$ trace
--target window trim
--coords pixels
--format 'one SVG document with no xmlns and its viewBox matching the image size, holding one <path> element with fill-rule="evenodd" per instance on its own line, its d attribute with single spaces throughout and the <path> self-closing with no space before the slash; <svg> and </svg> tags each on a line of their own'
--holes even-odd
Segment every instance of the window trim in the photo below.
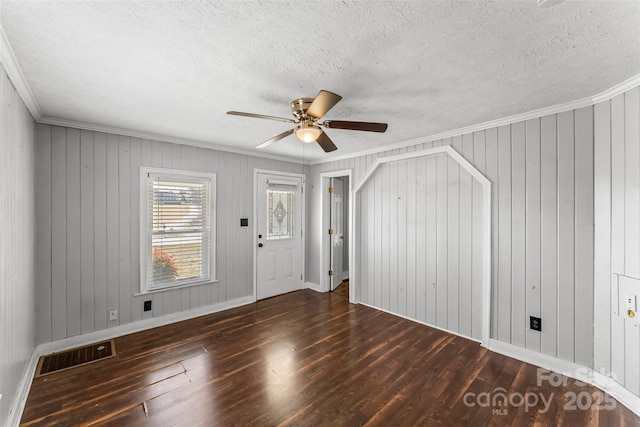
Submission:
<svg viewBox="0 0 640 427">
<path fill-rule="evenodd" d="M 165 168 L 141 166 L 139 179 L 140 191 L 140 215 L 139 219 L 140 231 L 139 241 L 140 257 L 139 263 L 140 269 L 140 283 L 138 295 L 154 293 L 217 282 L 216 256 L 217 252 L 217 210 L 216 173 L 202 172 Z M 184 179 L 195 179 L 208 180 L 210 184 L 210 202 L 209 210 L 210 214 L 209 257 L 210 269 L 208 278 L 195 280 L 191 282 L 183 282 L 172 285 L 149 288 L 148 273 L 150 266 L 150 260 L 149 255 L 152 251 L 151 244 L 152 235 L 149 231 L 149 220 L 148 179 L 150 175 L 159 176 L 163 178 Z"/>
</svg>

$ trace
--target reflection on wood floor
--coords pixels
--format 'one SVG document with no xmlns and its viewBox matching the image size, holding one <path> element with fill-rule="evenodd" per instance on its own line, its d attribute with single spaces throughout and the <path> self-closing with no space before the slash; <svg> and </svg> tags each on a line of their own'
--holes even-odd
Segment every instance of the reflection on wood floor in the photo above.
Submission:
<svg viewBox="0 0 640 427">
<path fill-rule="evenodd" d="M 349 304 L 346 297 L 337 292 L 321 294 L 308 290 L 302 290 L 238 308 L 118 338 L 117 357 L 34 379 L 22 420 L 23 425 L 109 425 L 118 426 L 141 425 L 166 426 L 261 425 L 474 425 L 600 425 L 605 426 L 638 425 L 639 419 L 615 400 L 598 411 L 596 404 L 580 411 L 570 400 L 582 392 L 596 403 L 601 391 L 568 379 L 553 387 L 549 381 L 538 382 L 536 367 L 491 352 L 471 341 L 364 306 Z"/>
</svg>

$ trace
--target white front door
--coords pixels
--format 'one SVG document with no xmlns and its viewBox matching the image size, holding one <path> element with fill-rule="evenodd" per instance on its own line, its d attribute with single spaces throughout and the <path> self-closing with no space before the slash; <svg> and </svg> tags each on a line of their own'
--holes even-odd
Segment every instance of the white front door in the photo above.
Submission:
<svg viewBox="0 0 640 427">
<path fill-rule="evenodd" d="M 302 220 L 302 178 L 298 176 L 279 175 L 259 172 L 256 176 L 257 194 L 257 211 L 256 226 L 257 236 L 256 275 L 257 299 L 262 299 L 303 288 L 302 271 L 303 235 Z"/>
<path fill-rule="evenodd" d="M 339 179 L 331 178 L 330 207 L 330 227 L 331 231 L 330 238 L 330 248 L 331 270 L 332 274 L 330 278 L 330 282 L 331 290 L 336 289 L 339 284 L 345 279 L 343 272 L 344 232 L 344 225 L 343 182 Z"/>
</svg>

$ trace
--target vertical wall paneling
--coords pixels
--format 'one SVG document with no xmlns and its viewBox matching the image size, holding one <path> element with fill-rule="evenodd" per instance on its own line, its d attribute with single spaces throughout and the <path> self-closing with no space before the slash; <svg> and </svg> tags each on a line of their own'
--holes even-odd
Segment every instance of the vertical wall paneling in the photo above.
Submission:
<svg viewBox="0 0 640 427">
<path fill-rule="evenodd" d="M 558 310 L 557 301 L 558 284 L 557 279 L 557 151 L 556 137 L 557 133 L 557 115 L 549 115 L 541 118 L 541 163 L 540 167 L 541 189 L 541 277 L 540 287 L 541 307 L 541 317 L 543 321 L 540 348 L 541 352 L 556 357 L 557 349 L 557 314 Z"/>
<path fill-rule="evenodd" d="M 416 272 L 415 307 L 415 318 L 421 322 L 426 322 L 426 285 L 427 266 L 426 251 L 427 242 L 426 237 L 426 165 L 429 159 L 423 159 L 423 161 L 417 161 L 415 174 L 416 178 L 415 189 L 416 194 L 415 197 L 416 203 L 415 207 L 416 217 L 416 224 L 415 228 L 416 240 L 416 246 L 415 251 L 416 255 L 415 268 Z M 411 290 L 409 288 L 406 293 L 410 294 Z"/>
<path fill-rule="evenodd" d="M 422 322 L 439 326 L 468 337 L 478 339 L 482 336 L 473 336 L 473 321 L 483 323 L 482 312 L 474 313 L 473 295 L 481 299 L 484 281 L 472 281 L 473 259 L 482 260 L 483 245 L 473 246 L 474 227 L 479 224 L 482 231 L 484 213 L 480 213 L 480 221 L 474 221 L 473 203 L 475 199 L 472 175 L 447 153 L 434 153 L 430 155 L 406 158 L 402 157 L 381 162 L 370 177 L 359 186 L 356 196 L 367 202 L 357 213 L 356 224 L 376 224 L 372 229 L 369 225 L 359 236 L 354 251 L 369 253 L 368 259 L 359 264 L 358 281 L 363 302 Z M 472 150 L 472 135 L 458 140 L 458 150 Z M 382 293 L 371 298 L 372 288 L 377 293 L 379 271 L 383 272 Z M 390 254 L 372 244 L 378 238 L 383 246 L 391 246 Z M 397 270 L 398 289 L 386 283 L 392 283 Z M 378 262 L 387 263 L 389 267 L 379 266 Z M 394 298 L 397 292 L 401 295 L 395 303 Z M 407 295 L 404 308 L 402 293 Z M 380 230 L 380 237 L 375 236 L 375 230 Z M 389 208 L 385 210 L 384 203 L 389 203 Z M 398 252 L 392 247 L 398 244 Z M 407 286 L 402 292 L 403 282 Z M 481 185 L 479 193 L 483 197 Z M 387 241 L 386 232 L 391 237 Z"/>
<path fill-rule="evenodd" d="M 51 132 L 51 161 L 52 165 L 51 182 L 51 200 L 52 233 L 51 242 L 52 247 L 51 254 L 51 264 L 52 268 L 51 275 L 52 286 L 51 299 L 52 314 L 51 325 L 51 339 L 55 340 L 67 337 L 67 249 L 66 190 L 66 128 L 52 127 Z"/>
<path fill-rule="evenodd" d="M 427 299 L 426 306 L 427 312 L 425 321 L 430 324 L 436 325 L 437 321 L 436 317 L 437 313 L 437 252 L 438 248 L 437 243 L 437 158 L 431 157 L 426 160 L 426 192 L 425 199 L 426 233 L 425 237 L 426 245 L 426 258 L 424 261 L 426 265 L 426 278 L 425 282 Z"/>
<path fill-rule="evenodd" d="M 375 254 L 376 250 L 375 243 L 375 238 L 379 233 L 376 222 L 375 217 L 367 216 L 366 221 L 368 225 L 368 229 L 366 234 L 363 234 L 363 248 L 365 248 L 367 260 L 367 264 L 369 268 L 367 272 L 368 281 L 362 283 L 366 290 L 363 294 L 367 296 L 367 299 L 363 299 L 364 302 L 373 305 L 375 304 L 375 287 L 377 270 Z M 375 179 L 366 189 L 367 211 L 371 212 L 375 211 L 376 204 Z"/>
<path fill-rule="evenodd" d="M 448 328 L 448 231 L 447 207 L 448 201 L 448 169 L 449 161 L 448 156 L 437 156 L 437 167 L 436 210 L 437 208 L 436 219 L 437 263 L 436 273 L 437 297 L 437 302 L 436 325 L 442 328 Z"/>
<path fill-rule="evenodd" d="M 492 230 L 499 230 L 500 213 L 498 208 L 500 184 L 499 185 L 498 164 L 498 142 L 497 129 L 493 128 L 486 131 L 486 164 L 485 175 L 492 183 Z M 491 337 L 497 337 L 497 332 L 499 321 L 503 316 L 498 313 L 502 310 L 510 311 L 509 307 L 502 307 L 499 305 L 500 293 L 500 287 L 498 286 L 499 258 L 499 239 L 495 238 L 495 233 L 492 239 L 492 254 L 495 254 L 492 259 L 492 295 L 491 308 L 492 312 L 491 317 Z"/>
<path fill-rule="evenodd" d="M 575 188 L 574 159 L 574 112 L 570 111 L 558 114 L 558 139 L 557 144 L 558 156 L 558 281 L 561 285 L 558 289 L 558 324 L 563 326 L 558 331 L 558 358 L 573 361 L 575 356 L 575 285 L 574 281 L 575 269 L 575 211 L 574 194 Z"/>
<path fill-rule="evenodd" d="M 624 369 L 625 359 L 625 352 L 619 350 L 625 346 L 625 321 L 619 314 L 618 309 L 617 292 L 618 274 L 625 274 L 624 265 L 625 256 L 624 251 L 625 232 L 624 228 L 625 220 L 625 151 L 624 128 L 624 93 L 611 99 L 611 233 L 611 269 L 613 276 L 611 284 L 614 296 L 611 300 L 611 372 L 624 386 L 625 382 L 625 373 Z"/>
<path fill-rule="evenodd" d="M 119 283 L 118 308 L 119 312 L 118 323 L 122 324 L 131 323 L 131 295 L 137 291 L 132 290 L 131 263 L 132 253 L 130 236 L 132 235 L 132 223 L 139 218 L 132 218 L 131 213 L 131 200 L 130 198 L 131 188 L 135 186 L 135 179 L 139 177 L 139 172 L 132 176 L 130 168 L 131 153 L 130 152 L 130 137 L 118 136 L 118 173 L 117 177 L 118 187 L 118 254 L 118 269 Z"/>
<path fill-rule="evenodd" d="M 0 158 L 0 395 L 0 422 L 17 423 L 19 416 L 10 412 L 18 398 L 18 394 L 32 352 L 35 346 L 36 323 L 34 306 L 42 305 L 41 296 L 35 291 L 36 277 L 34 271 L 37 265 L 46 271 L 50 268 L 44 253 L 35 246 L 36 216 L 34 179 L 36 173 L 35 124 L 17 92 L 0 65 L 0 144 L 2 151 Z M 49 170 L 43 158 L 48 153 L 46 148 L 37 152 L 37 166 L 43 166 L 44 171 L 38 171 L 38 176 L 46 177 Z M 37 230 L 47 232 L 51 229 L 47 214 L 38 214 L 37 218 L 45 221 Z M 46 198 L 37 205 L 46 208 Z M 51 328 L 47 327 L 42 335 L 50 333 Z M 40 127 L 37 133 L 46 133 Z M 43 286 L 49 286 L 45 279 Z M 45 322 L 37 322 L 40 327 Z"/>
<path fill-rule="evenodd" d="M 47 342 L 141 320 L 249 296 L 253 292 L 251 270 L 252 227 L 239 228 L 239 218 L 248 217 L 253 208 L 252 171 L 254 167 L 298 173 L 300 165 L 168 143 L 47 125 L 39 125 L 37 135 L 38 158 L 37 193 L 42 233 L 38 234 L 38 262 L 36 270 L 39 280 L 37 321 L 43 328 L 38 337 L 39 342 Z M 217 176 L 217 214 L 217 254 L 216 261 L 218 282 L 195 287 L 140 295 L 139 220 L 140 191 L 139 174 L 140 165 L 212 172 Z M 143 312 L 143 301 L 151 299 L 153 311 Z M 109 312 L 118 309 L 118 320 L 109 321 Z"/>
<path fill-rule="evenodd" d="M 640 128 L 640 88 L 636 87 L 625 93 L 624 106 L 624 123 L 625 159 L 625 203 L 624 207 L 625 213 L 624 267 L 625 275 L 640 279 Z M 625 387 L 635 394 L 640 396 L 640 327 L 625 318 L 624 334 L 625 370 Z"/>
<path fill-rule="evenodd" d="M 459 204 L 460 168 L 456 161 L 448 157 L 447 215 L 447 286 L 448 284 L 447 295 L 448 329 L 455 331 L 459 330 L 459 261 L 459 235 L 460 215 Z M 454 141 L 460 139 L 454 137 Z"/>
<path fill-rule="evenodd" d="M 389 311 L 403 313 L 405 309 L 399 305 L 399 301 L 404 294 L 403 289 L 403 284 L 398 281 L 398 271 L 406 261 L 398 257 L 398 249 L 400 244 L 399 237 L 400 233 L 388 226 L 387 231 L 389 240 L 388 243 L 389 251 L 388 255 L 389 259 L 388 264 L 389 285 L 388 306 Z M 400 201 L 399 196 L 393 197 L 389 194 L 399 194 L 398 169 L 398 164 L 389 164 L 389 176 L 388 185 L 394 187 L 387 193 L 389 210 L 389 224 L 396 224 L 400 227 L 398 215 Z"/>
<path fill-rule="evenodd" d="M 406 220 L 407 224 L 406 235 L 403 239 L 406 245 L 407 261 L 406 260 L 407 280 L 405 289 L 406 295 L 406 317 L 415 318 L 416 314 L 416 286 L 420 278 L 416 276 L 416 267 L 418 262 L 423 261 L 416 259 L 417 227 L 417 222 L 422 214 L 422 212 L 416 212 L 417 198 L 417 191 L 416 162 L 412 160 L 405 163 L 407 178 L 406 201 L 407 199 Z"/>
<path fill-rule="evenodd" d="M 135 184 L 137 177 L 139 177 L 141 163 L 142 149 L 141 140 L 138 138 L 130 138 L 130 161 L 129 174 L 132 184 L 130 188 L 130 196 L 129 200 L 130 208 L 130 218 L 129 253 L 130 257 L 129 268 L 129 291 L 133 294 L 137 293 L 140 288 L 140 264 L 139 249 L 140 223 L 139 219 L 140 205 L 140 186 Z M 130 303 L 130 316 L 131 323 L 143 319 L 143 307 L 141 299 Z"/>
<path fill-rule="evenodd" d="M 119 288 L 120 282 L 119 271 L 119 239 L 120 235 L 119 212 L 118 205 L 119 173 L 118 169 L 119 151 L 118 139 L 117 135 L 107 135 L 107 148 L 106 152 L 107 160 L 107 201 L 106 205 L 107 213 L 107 228 L 109 231 L 106 236 L 107 246 L 107 310 L 118 309 L 119 301 Z M 119 324 L 118 320 L 110 321 L 108 311 L 102 314 L 109 321 L 108 326 L 115 326 Z"/>
<path fill-rule="evenodd" d="M 81 241 L 80 226 L 80 131 L 76 129 L 67 129 L 66 142 L 66 196 L 66 220 L 67 224 L 66 255 L 66 294 L 67 300 L 66 305 L 67 309 L 66 318 L 66 336 L 73 336 L 81 334 L 81 310 L 80 267 L 81 263 L 80 256 L 80 245 Z"/>
<path fill-rule="evenodd" d="M 95 174 L 94 167 L 93 132 L 81 131 L 80 136 L 80 234 L 81 238 L 80 249 L 80 293 L 81 303 L 80 307 L 81 317 L 81 333 L 87 333 L 95 330 L 95 310 L 94 303 L 95 299 L 94 280 L 94 240 L 93 219 L 95 215 L 94 208 L 94 182 L 93 178 Z"/>
<path fill-rule="evenodd" d="M 395 249 L 397 242 L 397 237 L 395 232 L 392 233 L 390 225 L 390 216 L 392 199 L 390 196 L 390 177 L 394 165 L 389 164 L 381 170 L 381 225 L 381 285 L 381 308 L 389 310 L 391 298 L 397 303 L 399 287 L 395 277 L 391 277 L 390 273 L 390 269 L 392 254 L 395 255 Z M 393 297 L 390 296 L 393 292 Z"/>
<path fill-rule="evenodd" d="M 36 228 L 35 232 L 37 237 L 36 252 L 35 278 L 38 285 L 38 292 L 36 292 L 35 309 L 36 315 L 36 343 L 50 342 L 51 338 L 52 312 L 51 306 L 52 290 L 52 208 L 51 151 L 52 147 L 51 134 L 51 126 L 37 124 L 35 139 L 40 142 L 35 145 L 36 174 L 35 179 L 38 184 L 35 188 L 36 218 Z"/>
<path fill-rule="evenodd" d="M 379 210 L 382 206 L 382 200 L 381 191 L 377 190 L 382 188 L 383 174 L 377 174 L 374 179 L 375 192 L 374 205 L 380 208 L 374 208 L 374 212 L 376 212 L 373 240 L 374 262 L 373 260 L 374 270 L 373 276 L 374 278 L 373 303 L 378 307 L 382 307 L 382 282 L 383 280 L 382 273 L 383 255 L 382 239 L 384 232 L 382 218 Z"/>
<path fill-rule="evenodd" d="M 526 189 L 526 221 L 525 242 L 527 256 L 526 261 L 526 315 L 540 317 L 540 292 L 541 288 L 540 281 L 540 259 L 541 255 L 540 246 L 541 235 L 540 168 L 540 119 L 527 120 L 525 125 L 526 131 L 526 171 L 525 175 Z M 531 329 L 527 326 L 525 339 L 526 347 L 536 351 L 540 351 L 540 332 Z"/>
<path fill-rule="evenodd" d="M 526 214 L 526 133 L 524 122 L 519 122 L 511 125 L 512 142 L 511 147 L 512 168 L 511 185 L 511 248 L 512 252 L 511 263 L 511 280 L 512 286 L 510 311 L 511 309 L 511 343 L 523 347 L 525 346 L 525 336 L 528 326 L 526 308 L 526 226 L 525 222 Z"/>
<path fill-rule="evenodd" d="M 484 244 L 483 237 L 483 218 L 484 204 L 481 184 L 475 180 L 473 182 L 473 206 L 474 210 L 473 237 L 473 253 L 477 254 L 482 253 Z M 475 167 L 483 174 L 486 169 L 486 131 L 480 131 L 473 134 L 473 157 L 468 157 L 465 151 L 465 157 L 471 160 Z M 473 289 L 478 289 L 482 287 L 481 283 L 483 276 L 483 261 L 481 257 L 475 256 L 472 260 L 472 285 Z M 482 310 L 482 297 L 472 292 L 472 310 L 479 317 Z M 472 336 L 479 339 L 482 335 L 482 318 L 474 318 L 472 325 Z"/>
<path fill-rule="evenodd" d="M 510 307 L 512 295 L 511 290 L 512 285 L 511 274 L 511 186 L 511 126 L 503 126 L 498 129 L 498 175 L 500 183 L 498 191 L 497 203 L 500 214 L 497 232 L 498 238 L 498 252 L 494 255 L 498 260 L 498 269 L 494 274 L 497 285 L 497 291 L 496 295 L 497 305 L 496 309 L 498 318 L 497 329 L 497 338 L 506 342 L 510 341 L 511 329 L 511 310 L 505 309 Z"/>
<path fill-rule="evenodd" d="M 473 297 L 472 274 L 473 262 L 475 258 L 479 258 L 480 251 L 474 256 L 473 247 L 474 216 L 482 217 L 482 214 L 474 210 L 473 203 L 473 186 L 474 178 L 459 167 L 460 171 L 459 212 L 460 210 L 459 255 L 459 332 L 463 335 L 472 337 L 472 312 L 472 301 Z M 465 134 L 462 139 L 462 144 L 460 152 L 466 159 L 473 159 L 473 134 Z M 481 299 L 481 295 L 475 295 L 476 298 Z"/>
<path fill-rule="evenodd" d="M 618 315 L 617 274 L 640 275 L 640 128 L 640 89 L 635 88 L 594 106 L 551 115 L 473 133 L 471 140 L 469 135 L 407 147 L 407 151 L 450 144 L 459 149 L 462 140 L 462 155 L 493 182 L 492 246 L 493 251 L 491 336 L 508 343 L 608 372 L 633 393 L 640 394 L 640 329 Z M 417 269 L 416 283 L 427 282 L 425 322 L 447 329 L 448 317 L 449 266 L 448 257 L 453 250 L 449 245 L 449 165 L 447 160 L 437 156 L 425 163 L 425 213 L 426 265 Z M 472 292 L 476 286 L 473 281 L 482 275 L 481 263 L 473 256 L 480 249 L 476 213 L 481 211 L 482 198 L 474 181 L 470 208 L 474 213 L 471 249 Z M 375 239 L 373 235 L 363 249 L 368 254 L 367 263 L 361 263 L 363 281 L 375 281 Z M 360 200 L 366 200 L 369 211 L 377 209 L 380 195 L 375 179 L 361 191 Z M 358 179 L 371 166 L 376 154 L 352 159 Z M 465 323 L 462 316 L 464 271 L 462 263 L 457 270 L 460 331 Z M 462 175 L 457 190 L 459 214 L 467 210 Z M 464 223 L 458 231 L 458 263 L 465 259 Z M 402 257 L 422 259 L 420 241 L 412 254 L 410 245 L 398 260 L 399 276 Z M 361 218 L 369 234 L 376 232 L 383 224 L 369 225 L 379 219 L 372 215 Z M 542 332 L 530 331 L 528 319 L 531 314 L 542 317 Z M 320 170 L 336 170 L 340 162 L 328 162 L 311 168 L 312 177 Z M 471 323 L 471 336 L 479 337 L 479 320 Z M 473 297 L 470 303 L 474 314 L 481 299 Z M 407 187 L 411 185 L 411 177 L 406 175 Z M 406 205 L 406 214 L 410 216 L 411 206 Z M 393 153 L 378 153 L 382 158 Z M 363 293 L 370 289 L 363 283 Z M 377 305 L 371 297 L 367 303 Z M 399 176 L 407 169 L 400 167 Z"/>
<path fill-rule="evenodd" d="M 575 362 L 588 367 L 593 367 L 593 326 L 594 314 L 593 310 L 594 250 L 594 199 L 593 138 L 593 107 L 590 106 L 575 110 L 575 325 Z M 640 225 L 640 219 L 636 219 L 636 224 Z M 640 153 L 636 158 L 640 161 Z"/>
<path fill-rule="evenodd" d="M 594 105 L 594 238 L 594 369 L 599 372 L 607 373 L 611 372 L 611 302 L 612 298 L 611 281 L 611 172 L 611 104 L 609 100 Z"/>
<path fill-rule="evenodd" d="M 624 226 L 625 230 L 624 253 L 624 267 L 625 275 L 640 278 L 640 222 L 638 216 L 640 209 L 640 146 L 636 143 L 638 139 L 637 118 L 640 114 L 638 103 L 638 89 L 626 92 L 624 100 L 624 130 L 625 152 L 625 217 Z"/>
<path fill-rule="evenodd" d="M 107 272 L 108 268 L 107 261 L 107 235 L 109 231 L 107 225 L 107 136 L 103 133 L 94 133 L 94 175 L 93 179 L 94 211 L 93 221 L 94 245 L 93 249 L 94 261 L 94 324 L 95 330 L 101 330 L 107 328 L 108 317 L 107 313 L 108 293 Z"/>
</svg>

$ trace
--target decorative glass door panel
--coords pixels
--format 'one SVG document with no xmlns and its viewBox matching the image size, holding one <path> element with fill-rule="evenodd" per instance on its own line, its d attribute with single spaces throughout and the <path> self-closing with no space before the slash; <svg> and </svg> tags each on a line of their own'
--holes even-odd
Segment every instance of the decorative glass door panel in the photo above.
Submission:
<svg viewBox="0 0 640 427">
<path fill-rule="evenodd" d="M 294 238 L 294 220 L 295 190 L 280 190 L 267 189 L 267 240 L 281 240 Z"/>
</svg>

